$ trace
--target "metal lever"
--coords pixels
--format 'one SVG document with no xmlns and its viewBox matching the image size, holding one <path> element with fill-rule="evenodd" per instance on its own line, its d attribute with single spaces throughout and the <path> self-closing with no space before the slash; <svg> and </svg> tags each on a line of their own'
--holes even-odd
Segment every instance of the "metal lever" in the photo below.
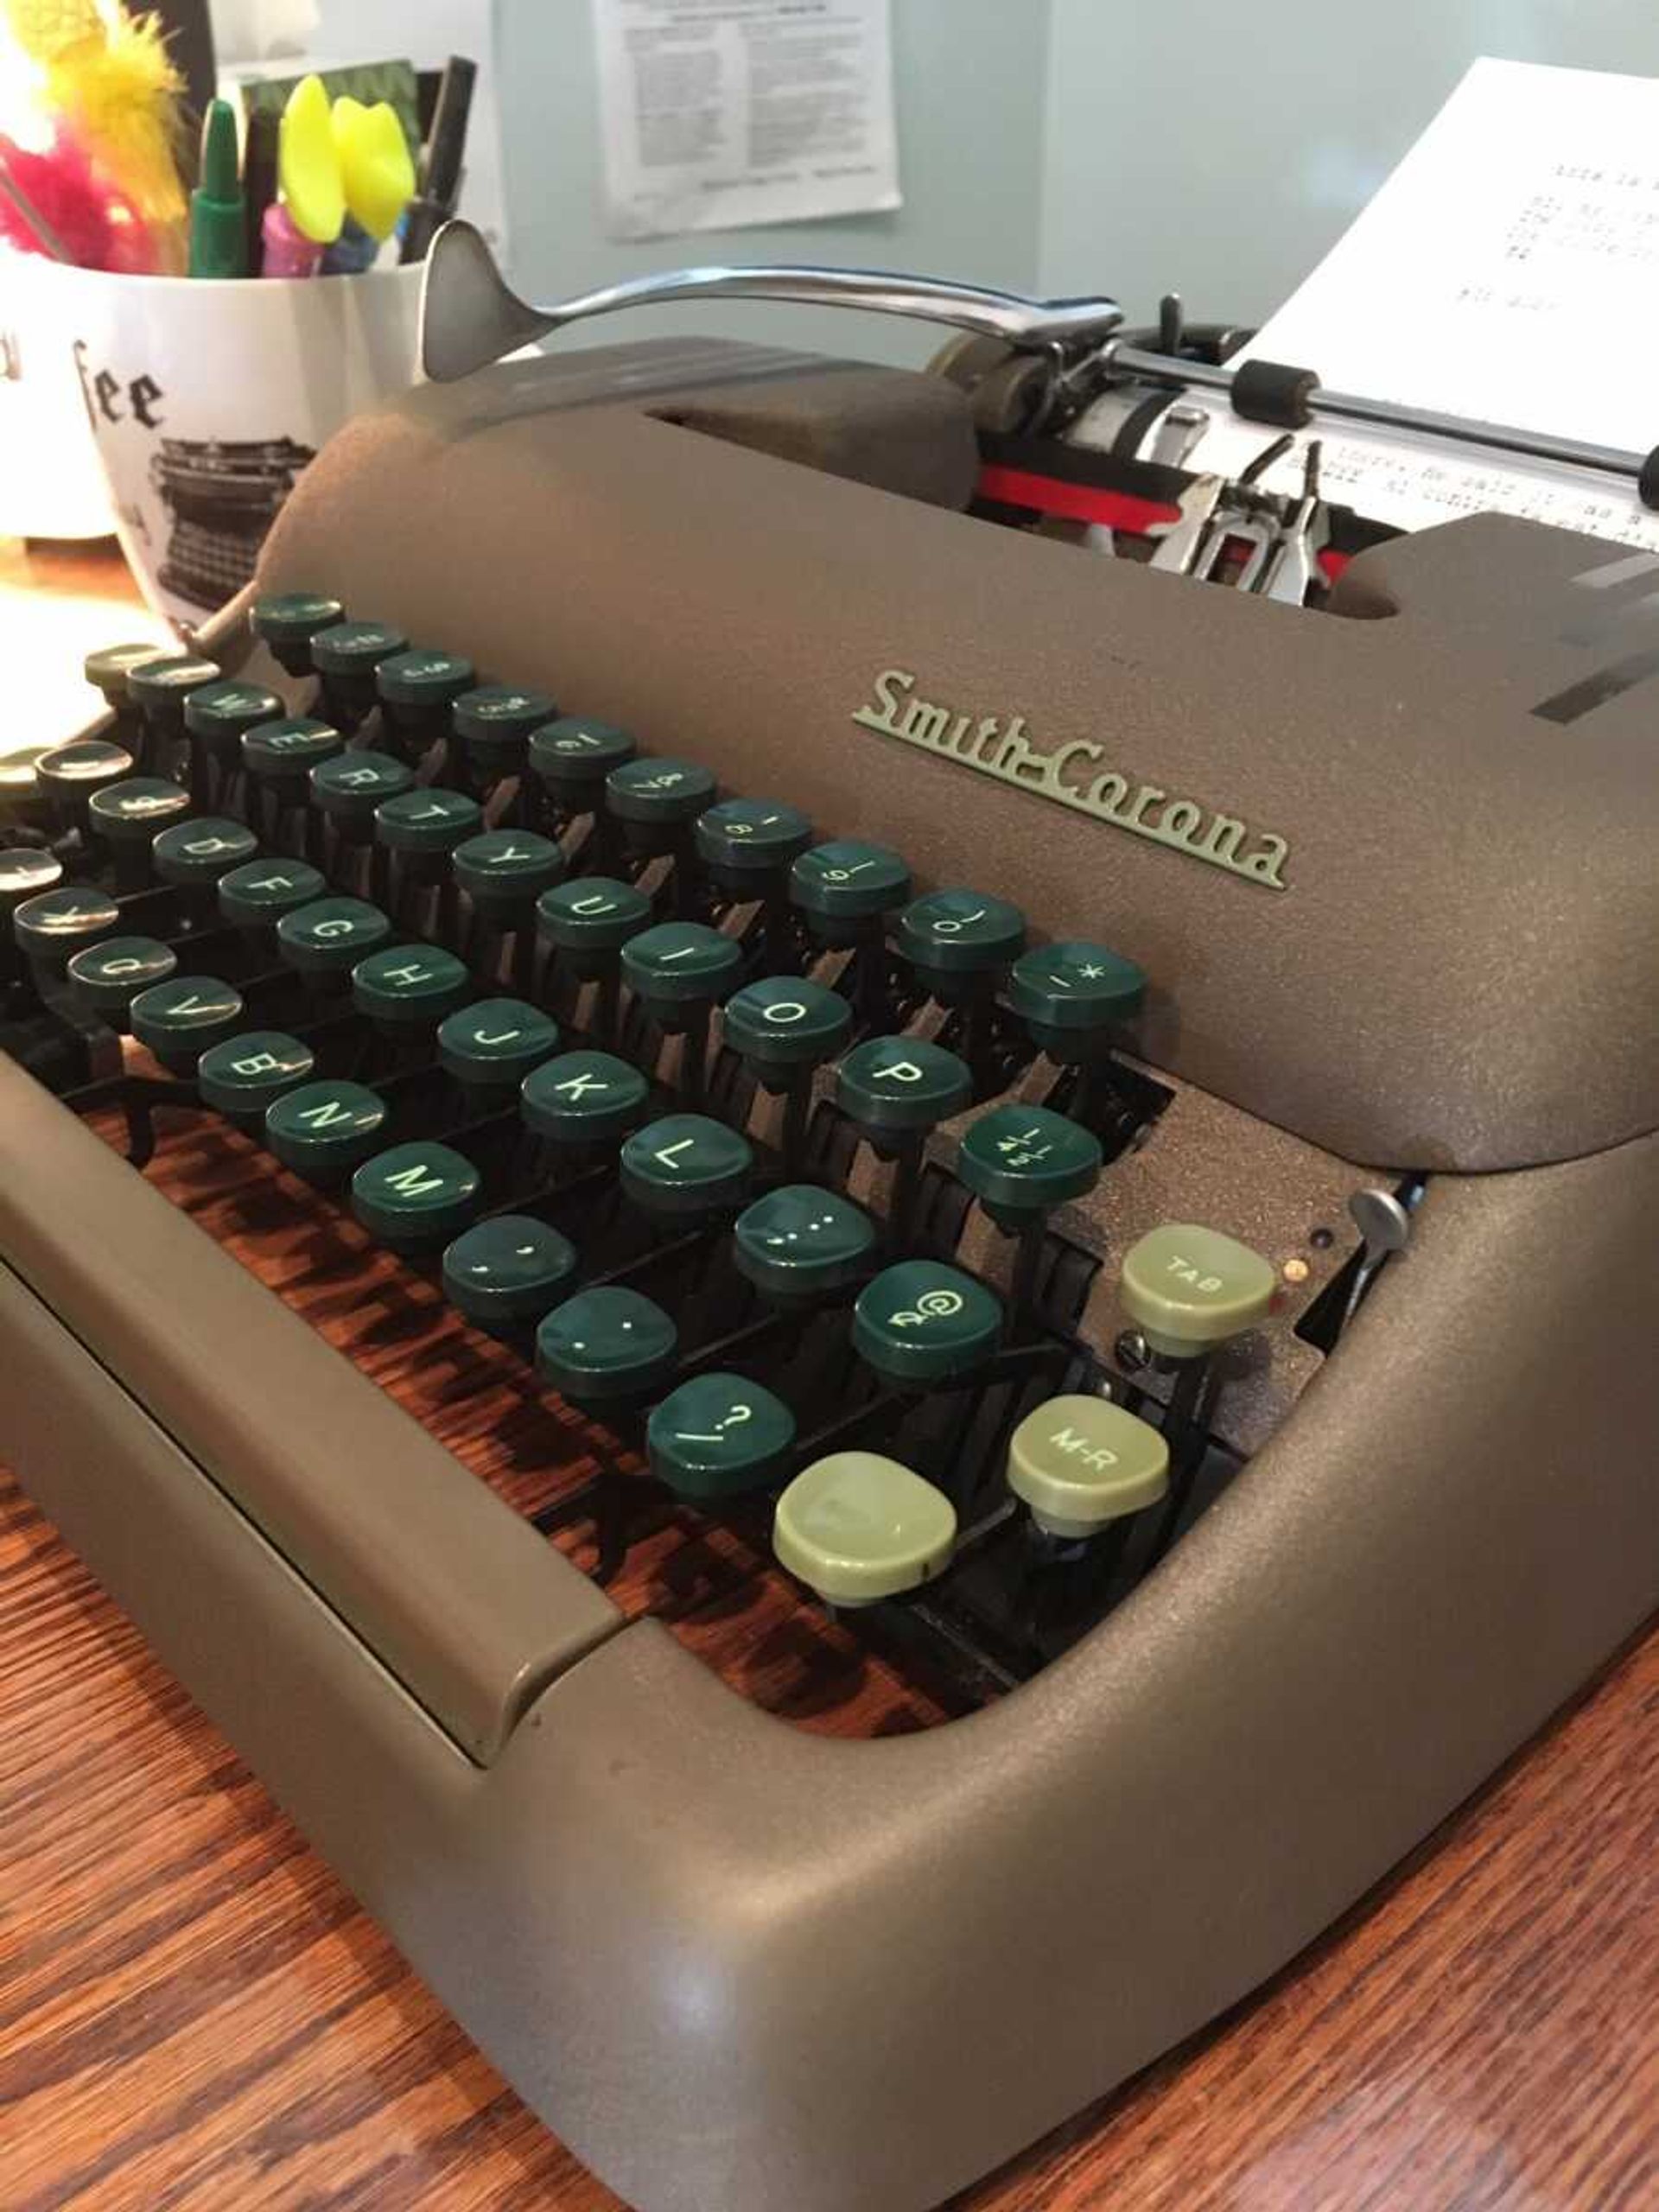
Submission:
<svg viewBox="0 0 1659 2212">
<path fill-rule="evenodd" d="M 435 381 L 453 381 L 570 323 L 629 308 L 692 299 L 766 299 L 874 310 L 945 324 L 1001 340 L 1017 350 L 1046 350 L 1065 356 L 1094 352 L 1122 324 L 1122 309 L 1103 297 L 1039 301 L 991 289 L 893 272 L 809 266 L 709 267 L 664 272 L 607 287 L 543 309 L 519 300 L 506 285 L 482 235 L 463 220 L 451 220 L 437 233 L 427 258 L 422 291 L 422 363 L 426 376 Z"/>
</svg>

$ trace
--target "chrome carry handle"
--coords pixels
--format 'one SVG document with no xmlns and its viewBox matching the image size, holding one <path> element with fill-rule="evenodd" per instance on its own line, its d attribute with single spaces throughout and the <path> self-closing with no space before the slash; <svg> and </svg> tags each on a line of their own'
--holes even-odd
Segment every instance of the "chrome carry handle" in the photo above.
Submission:
<svg viewBox="0 0 1659 2212">
<path fill-rule="evenodd" d="M 606 287 L 543 310 L 522 301 L 506 285 L 483 237 L 465 220 L 451 220 L 437 233 L 426 260 L 421 305 L 421 351 L 423 372 L 434 381 L 453 381 L 570 323 L 632 307 L 696 299 L 764 299 L 868 309 L 940 323 L 997 339 L 1020 351 L 1045 351 L 1065 356 L 1096 350 L 1123 323 L 1123 311 L 1115 302 L 1096 297 L 1041 302 L 989 289 L 894 272 L 811 266 L 709 267 L 664 272 Z"/>
</svg>

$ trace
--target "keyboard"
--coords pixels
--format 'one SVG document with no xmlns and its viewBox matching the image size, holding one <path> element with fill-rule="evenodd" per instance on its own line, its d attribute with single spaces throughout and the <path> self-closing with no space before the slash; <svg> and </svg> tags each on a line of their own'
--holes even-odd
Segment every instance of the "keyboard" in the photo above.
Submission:
<svg viewBox="0 0 1659 2212">
<path fill-rule="evenodd" d="M 0 1449 L 178 1674 L 511 2080 L 593 2167 L 642 2208 L 921 2208 L 969 2181 L 1248 1993 L 1363 1892 L 1538 1725 L 1659 1602 L 1659 1395 L 1645 1354 L 1659 1312 L 1651 733 L 1640 687 L 1596 682 L 1655 562 L 1490 517 L 1361 552 L 1317 614 L 1084 556 L 976 512 L 973 421 L 949 381 L 728 346 L 653 344 L 500 369 L 352 425 L 304 475 L 245 594 L 181 653 L 113 645 L 86 664 L 108 709 L 77 737 L 14 762 L 3 789 L 0 1105 Z"/>
</svg>

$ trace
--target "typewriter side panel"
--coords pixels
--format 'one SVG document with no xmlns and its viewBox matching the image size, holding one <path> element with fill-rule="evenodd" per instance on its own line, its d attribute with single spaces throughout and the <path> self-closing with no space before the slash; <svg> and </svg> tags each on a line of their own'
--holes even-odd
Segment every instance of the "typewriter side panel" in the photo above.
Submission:
<svg viewBox="0 0 1659 2212">
<path fill-rule="evenodd" d="M 728 442 L 750 407 L 765 429 L 780 411 L 778 379 L 731 391 L 652 392 L 652 366 L 613 356 L 611 405 L 587 385 L 571 406 L 552 364 L 429 391 L 348 429 L 312 467 L 266 549 L 265 587 L 316 585 L 639 733 L 648 748 L 701 759 L 734 790 L 790 798 L 836 833 L 901 841 L 921 880 L 974 882 L 1024 903 L 1044 931 L 1120 941 L 1153 976 L 1140 1055 L 1345 1158 L 1408 1168 L 1497 1169 L 1589 1152 L 1652 1128 L 1659 1103 L 1651 874 L 1652 741 L 1639 695 L 1613 700 L 1566 730 L 1535 710 L 1596 661 L 1571 635 L 1611 597 L 1580 583 L 1615 549 L 1491 517 L 1397 544 L 1348 597 L 1374 620 L 1336 620 L 1083 554 L 778 457 L 798 444 L 763 452 Z"/>
<path fill-rule="evenodd" d="M 1386 1275 L 1346 1344 L 1281 1433 L 1147 1587 L 1065 1662 L 982 1716 L 919 1738 L 849 1745 L 797 1735 L 734 1697 L 653 1624 L 629 1626 L 566 1670 L 524 1714 L 487 1770 L 467 1761 L 353 1631 L 10 1273 L 0 1282 L 0 1310 L 34 1387 L 0 1403 L 31 1484 L 117 1598 L 461 2020 L 571 2145 L 645 2212 L 920 2212 L 1162 2051 L 1271 1974 L 1446 1815 L 1659 1599 L 1659 1380 L 1649 1355 L 1659 1319 L 1649 1255 L 1659 1196 L 1659 1140 L 1589 1163 L 1431 1187 L 1409 1257 Z M 124 1486 L 128 1510 L 105 1510 L 109 1482 Z"/>
</svg>

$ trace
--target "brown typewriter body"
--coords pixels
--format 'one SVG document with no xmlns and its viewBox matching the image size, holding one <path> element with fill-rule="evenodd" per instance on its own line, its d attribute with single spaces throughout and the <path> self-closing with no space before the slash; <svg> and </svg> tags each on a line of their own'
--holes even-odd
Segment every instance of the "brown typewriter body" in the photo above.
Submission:
<svg viewBox="0 0 1659 2212">
<path fill-rule="evenodd" d="M 45 1093 L 0 1065 L 0 1448 L 171 1666 L 509 2078 L 577 2152 L 645 2212 L 914 2212 L 969 2182 L 1236 2002 L 1355 1901 L 1525 1738 L 1659 1603 L 1659 758 L 1642 688 L 1556 718 L 1618 650 L 1619 548 L 1488 517 L 1368 551 L 1319 615 L 1081 555 L 969 518 L 975 439 L 963 397 L 944 381 L 723 346 L 645 346 L 498 370 L 356 423 L 308 470 L 266 550 L 261 588 L 315 588 L 709 766 L 726 787 L 789 798 L 830 834 L 891 840 L 927 884 L 975 880 L 1024 906 L 1039 933 L 1122 943 L 1154 979 L 1134 1052 L 1175 1095 L 1149 1136 L 1064 1224 L 1103 1266 L 1084 1325 L 1106 1359 L 1119 1329 L 1109 1260 L 1155 1218 L 1203 1219 L 1307 1268 L 1227 1403 L 1248 1466 L 1156 1571 L 1065 1656 L 985 1710 L 910 1737 L 848 1743 L 801 1732 L 745 1701 L 651 1619 L 632 1619 Z M 1427 1179 L 1411 1239 L 1324 1359 L 1294 1325 L 1352 1249 L 1344 1198 L 1403 1173 Z M 1310 1225 L 1331 1220 L 1347 1241 L 1304 1250 Z"/>
</svg>

